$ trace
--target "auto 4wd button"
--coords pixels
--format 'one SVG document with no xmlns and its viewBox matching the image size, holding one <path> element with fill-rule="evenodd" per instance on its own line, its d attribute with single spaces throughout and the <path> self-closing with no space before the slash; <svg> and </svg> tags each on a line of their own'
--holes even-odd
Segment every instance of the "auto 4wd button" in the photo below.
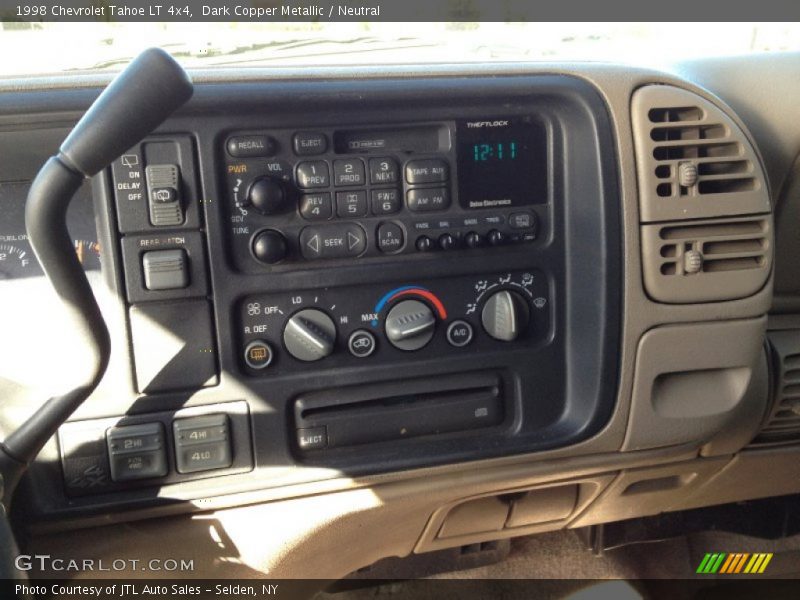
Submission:
<svg viewBox="0 0 800 600">
<path fill-rule="evenodd" d="M 360 255 L 366 248 L 366 235 L 363 229 L 356 224 L 350 223 L 316 227 L 312 226 L 304 228 L 300 235 L 300 247 L 304 258 L 312 260 L 318 259 L 352 257 Z"/>
</svg>

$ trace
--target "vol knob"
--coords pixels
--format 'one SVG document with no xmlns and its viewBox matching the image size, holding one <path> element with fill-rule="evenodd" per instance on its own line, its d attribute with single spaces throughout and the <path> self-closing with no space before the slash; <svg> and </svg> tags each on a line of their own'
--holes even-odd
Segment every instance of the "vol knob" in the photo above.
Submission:
<svg viewBox="0 0 800 600">
<path fill-rule="evenodd" d="M 261 214 L 268 215 L 276 214 L 286 209 L 286 194 L 282 184 L 275 180 L 267 177 L 260 177 L 251 184 L 247 192 L 245 206 L 251 206 Z"/>
<path fill-rule="evenodd" d="M 483 308 L 482 315 L 482 324 L 488 335 L 499 341 L 514 341 L 528 325 L 530 312 L 527 302 L 518 293 L 506 290 L 502 290 L 493 294 L 487 301 Z"/>
<path fill-rule="evenodd" d="M 391 344 L 397 348 L 406 351 L 414 351 L 426 346 L 433 336 L 435 327 L 435 318 L 430 308 L 422 302 L 415 300 L 403 300 L 394 306 L 386 316 L 385 331 Z"/>
<path fill-rule="evenodd" d="M 333 352 L 336 335 L 336 326 L 332 319 L 325 313 L 317 309 L 304 309 L 293 315 L 288 321 L 284 329 L 283 338 L 286 349 L 291 355 L 299 360 L 310 362 L 320 360 L 328 356 Z"/>
</svg>

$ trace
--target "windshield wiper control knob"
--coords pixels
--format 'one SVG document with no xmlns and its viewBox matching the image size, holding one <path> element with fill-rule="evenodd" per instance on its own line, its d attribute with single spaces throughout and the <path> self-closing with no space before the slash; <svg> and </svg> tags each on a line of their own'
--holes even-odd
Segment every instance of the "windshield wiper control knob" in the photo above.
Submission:
<svg viewBox="0 0 800 600">
<path fill-rule="evenodd" d="M 294 315 L 288 320 L 283 333 L 284 343 L 288 352 L 297 359 L 308 362 L 320 360 L 330 355 L 333 351 L 337 332 L 335 324 L 327 314 L 317 309 L 304 309 Z"/>
<path fill-rule="evenodd" d="M 482 325 L 489 336 L 500 341 L 515 341 L 528 324 L 530 316 L 530 310 L 524 298 L 514 291 L 503 290 L 493 294 L 487 301 L 483 308 L 482 315 Z"/>
<path fill-rule="evenodd" d="M 385 328 L 386 334 L 391 344 L 399 349 L 407 351 L 415 351 L 427 345 L 434 335 L 436 319 L 431 309 L 425 304 L 417 300 L 403 300 L 394 306 L 387 314 Z"/>
</svg>

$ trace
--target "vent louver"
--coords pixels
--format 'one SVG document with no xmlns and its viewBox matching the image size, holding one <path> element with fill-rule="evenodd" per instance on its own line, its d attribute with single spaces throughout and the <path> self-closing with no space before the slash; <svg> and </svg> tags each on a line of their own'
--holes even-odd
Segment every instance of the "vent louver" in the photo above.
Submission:
<svg viewBox="0 0 800 600">
<path fill-rule="evenodd" d="M 644 256 L 649 259 L 645 267 L 645 282 L 648 292 L 658 300 L 672 303 L 713 301 L 752 295 L 764 285 L 770 273 L 772 251 L 770 218 L 753 218 L 721 219 L 646 225 L 642 227 L 642 244 Z"/>
<path fill-rule="evenodd" d="M 750 446 L 780 445 L 800 442 L 800 330 L 771 331 L 768 336 L 772 350 L 773 364 L 775 368 L 773 404 L 765 426 L 753 441 Z"/>
<path fill-rule="evenodd" d="M 668 85 L 648 85 L 637 90 L 632 97 L 632 117 L 639 186 L 642 256 L 645 288 L 650 297 L 659 302 L 672 303 L 712 302 L 739 299 L 755 294 L 767 283 L 771 270 L 773 238 L 770 200 L 765 176 L 754 148 L 743 131 L 723 109 L 695 93 Z"/>
<path fill-rule="evenodd" d="M 716 105 L 691 92 L 669 86 L 650 85 L 638 90 L 633 97 L 632 112 L 640 189 L 641 217 L 643 222 L 691 219 L 763 213 L 771 210 L 763 172 L 753 148 L 738 125 Z"/>
</svg>

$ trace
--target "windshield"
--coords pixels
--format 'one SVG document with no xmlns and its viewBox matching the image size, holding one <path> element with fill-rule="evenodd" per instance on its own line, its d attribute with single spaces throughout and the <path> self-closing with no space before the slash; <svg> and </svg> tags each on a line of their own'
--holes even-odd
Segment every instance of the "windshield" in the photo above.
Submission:
<svg viewBox="0 0 800 600">
<path fill-rule="evenodd" d="M 216 68 L 254 66 L 384 65 L 388 64 L 521 61 L 607 61 L 656 67 L 689 58 L 800 49 L 800 23 L 477 23 L 217 23 L 25 23 L 3 22 L 0 31 L 0 56 L 15 58 L 0 60 L 0 77 L 58 73 L 76 70 L 118 70 L 145 47 L 161 46 L 189 68 Z"/>
</svg>

